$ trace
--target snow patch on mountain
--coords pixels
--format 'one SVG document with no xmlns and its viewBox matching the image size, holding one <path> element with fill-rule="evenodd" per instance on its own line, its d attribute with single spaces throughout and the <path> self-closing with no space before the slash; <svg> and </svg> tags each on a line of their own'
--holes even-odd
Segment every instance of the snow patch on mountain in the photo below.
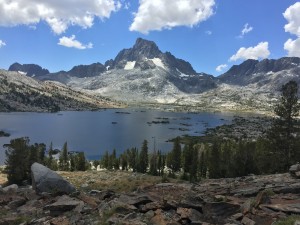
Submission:
<svg viewBox="0 0 300 225">
<path fill-rule="evenodd" d="M 124 69 L 125 70 L 130 70 L 134 69 L 134 67 L 136 63 L 136 61 L 128 61 L 125 66 Z"/>
<path fill-rule="evenodd" d="M 164 69 L 166 69 L 166 68 L 161 59 L 159 58 L 152 58 L 154 59 L 150 59 L 155 65 Z"/>
</svg>

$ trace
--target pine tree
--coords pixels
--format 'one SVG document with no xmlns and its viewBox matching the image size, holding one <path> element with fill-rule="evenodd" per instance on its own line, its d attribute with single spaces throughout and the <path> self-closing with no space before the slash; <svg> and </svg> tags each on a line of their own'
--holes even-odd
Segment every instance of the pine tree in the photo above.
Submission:
<svg viewBox="0 0 300 225">
<path fill-rule="evenodd" d="M 181 150 L 180 139 L 181 138 L 177 137 L 174 142 L 172 153 L 170 157 L 171 162 L 170 163 L 170 167 L 173 173 L 179 172 L 181 168 Z"/>
<path fill-rule="evenodd" d="M 79 152 L 76 156 L 76 170 L 81 171 L 86 171 L 86 160 L 84 152 Z"/>
<path fill-rule="evenodd" d="M 158 174 L 158 156 L 155 150 L 151 156 L 150 161 L 150 166 L 149 173 L 154 176 L 157 176 Z"/>
<path fill-rule="evenodd" d="M 65 142 L 63 146 L 62 150 L 60 154 L 59 161 L 59 169 L 63 171 L 68 171 L 70 170 L 69 165 L 70 167 L 69 162 L 68 151 L 67 142 Z"/>
<path fill-rule="evenodd" d="M 114 170 L 119 170 L 119 160 L 116 155 L 116 151 L 114 148 L 112 155 L 111 154 L 111 159 L 112 165 Z"/>
<path fill-rule="evenodd" d="M 4 145 L 5 148 L 7 148 L 5 151 L 6 156 L 6 160 L 5 164 L 6 166 L 5 170 L 7 174 L 8 183 L 11 184 L 16 183 L 14 184 L 19 184 L 23 183 L 21 182 L 30 178 L 30 173 L 28 173 L 28 157 L 27 157 L 30 146 L 29 145 L 29 138 L 25 137 L 27 138 L 19 138 L 11 140 L 9 144 Z"/>
<path fill-rule="evenodd" d="M 145 173 L 147 172 L 148 164 L 149 163 L 148 156 L 148 144 L 147 140 L 144 140 L 143 143 L 139 158 L 139 171 L 137 172 Z"/>
<path fill-rule="evenodd" d="M 220 157 L 220 143 L 219 145 L 218 141 L 215 141 L 212 146 L 210 153 L 209 162 L 209 177 L 212 178 L 220 178 L 221 174 L 220 173 L 220 166 L 221 162 Z"/>
<path fill-rule="evenodd" d="M 297 138 L 299 138 L 298 132 L 299 132 L 296 126 L 296 118 L 299 114 L 300 106 L 298 102 L 298 86 L 295 81 L 291 81 L 282 86 L 281 92 L 281 96 L 279 100 L 279 103 L 275 106 L 274 111 L 277 117 L 273 122 L 273 126 L 269 134 L 269 138 L 273 147 L 276 151 L 276 159 L 278 166 L 278 172 L 284 172 L 288 169 L 291 164 L 296 162 L 297 158 L 300 154 L 298 149 L 296 148 Z"/>
<path fill-rule="evenodd" d="M 109 167 L 111 166 L 109 162 L 109 157 L 110 159 L 108 151 L 105 151 L 105 153 L 102 159 L 101 160 L 101 164 L 102 168 L 109 169 L 113 169 Z"/>
</svg>

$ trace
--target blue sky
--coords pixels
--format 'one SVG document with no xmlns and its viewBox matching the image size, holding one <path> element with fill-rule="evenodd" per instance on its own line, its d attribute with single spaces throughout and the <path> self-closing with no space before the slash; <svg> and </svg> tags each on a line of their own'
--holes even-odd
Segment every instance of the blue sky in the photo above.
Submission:
<svg viewBox="0 0 300 225">
<path fill-rule="evenodd" d="M 99 62 L 103 63 L 107 60 L 115 57 L 119 51 L 125 48 L 130 48 L 138 37 L 154 41 L 163 52 L 169 51 L 177 57 L 190 62 L 197 72 L 205 72 L 216 76 L 225 72 L 234 64 L 239 64 L 247 58 L 259 59 L 268 58 L 275 59 L 286 56 L 300 56 L 300 2 L 291 0 L 147 0 L 134 1 L 122 0 L 42 0 L 13 0 L 0 0 L 0 68 L 7 69 L 13 62 L 26 63 L 35 63 L 54 72 L 61 70 L 69 70 L 75 65 Z"/>
</svg>

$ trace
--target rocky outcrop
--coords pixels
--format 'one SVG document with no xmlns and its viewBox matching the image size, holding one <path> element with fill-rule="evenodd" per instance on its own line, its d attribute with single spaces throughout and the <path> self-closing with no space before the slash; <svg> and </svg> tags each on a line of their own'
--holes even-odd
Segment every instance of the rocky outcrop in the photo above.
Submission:
<svg viewBox="0 0 300 225">
<path fill-rule="evenodd" d="M 102 73 L 106 71 L 106 67 L 103 64 L 99 63 L 94 63 L 90 65 L 81 65 L 75 66 L 69 71 L 66 73 L 70 76 L 82 78 L 87 77 L 91 77 L 98 76 Z"/>
<path fill-rule="evenodd" d="M 75 187 L 55 172 L 42 165 L 38 163 L 34 163 L 31 167 L 32 181 L 32 185 L 34 190 L 39 194 L 46 192 L 46 193 L 50 193 L 54 195 L 61 194 L 69 194 L 76 191 Z"/>
<path fill-rule="evenodd" d="M 14 63 L 9 67 L 9 71 L 23 72 L 24 73 L 28 76 L 34 77 L 37 76 L 42 76 L 50 73 L 49 70 L 45 69 L 38 65 L 34 64 L 23 64 L 23 65 L 18 63 Z"/>
</svg>

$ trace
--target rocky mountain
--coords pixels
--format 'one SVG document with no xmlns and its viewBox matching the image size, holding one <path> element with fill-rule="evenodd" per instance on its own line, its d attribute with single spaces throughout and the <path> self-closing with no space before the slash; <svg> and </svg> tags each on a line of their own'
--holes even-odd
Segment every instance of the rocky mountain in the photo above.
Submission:
<svg viewBox="0 0 300 225">
<path fill-rule="evenodd" d="M 50 73 L 35 78 L 44 81 L 57 81 L 66 85 L 71 88 L 91 94 L 101 95 L 132 104 L 141 104 L 145 103 L 158 104 L 165 103 L 175 105 L 180 110 L 190 110 L 192 107 L 195 111 L 200 110 L 220 110 L 269 111 L 276 100 L 282 85 L 291 80 L 295 80 L 300 86 L 300 58 L 294 57 L 284 57 L 276 60 L 272 59 L 265 59 L 261 61 L 249 59 L 239 65 L 234 65 L 225 73 L 217 77 L 203 73 L 197 73 L 190 64 L 184 60 L 176 58 L 169 52 L 163 53 L 154 42 L 138 38 L 135 43 L 131 48 L 121 50 L 114 59 L 107 60 L 104 65 L 100 63 L 76 66 L 69 71 L 62 71 L 55 73 Z"/>
<path fill-rule="evenodd" d="M 41 66 L 34 64 L 23 64 L 15 63 L 11 65 L 8 70 L 10 71 L 14 71 L 23 73 L 30 77 L 41 76 L 48 74 L 49 74 L 49 71 L 47 69 L 43 69 Z"/>
<path fill-rule="evenodd" d="M 58 82 L 48 81 L 42 82 L 27 76 L 22 73 L 0 70 L 0 111 L 48 111 L 53 112 L 61 110 L 88 110 L 104 108 L 122 107 L 122 105 L 109 99 L 73 90 Z"/>
<path fill-rule="evenodd" d="M 98 71 L 91 69 L 92 65 L 86 66 L 75 67 L 71 70 L 67 72 L 62 71 L 54 74 L 49 74 L 37 78 L 41 80 L 49 80 L 58 81 L 72 88 L 104 95 L 112 97 L 115 99 L 130 102 L 143 102 L 166 103 L 172 103 L 177 100 L 179 96 L 184 96 L 191 93 L 201 93 L 216 87 L 216 80 L 213 76 L 203 73 L 196 73 L 191 64 L 174 56 L 169 52 L 164 53 L 160 51 L 158 47 L 154 42 L 138 38 L 132 48 L 121 50 L 114 59 L 109 60 L 105 62 L 104 66 L 101 64 L 97 64 Z M 89 70 L 91 73 L 85 72 Z"/>
<path fill-rule="evenodd" d="M 294 57 L 284 57 L 277 60 L 271 59 L 265 59 L 261 61 L 249 59 L 239 65 L 236 65 L 230 68 L 227 72 L 223 74 L 218 77 L 219 80 L 224 83 L 237 85 L 241 86 L 245 86 L 253 84 L 257 84 L 258 87 L 261 87 L 265 85 L 271 84 L 273 90 L 277 90 L 287 81 L 292 79 L 300 83 L 300 58 Z"/>
</svg>

